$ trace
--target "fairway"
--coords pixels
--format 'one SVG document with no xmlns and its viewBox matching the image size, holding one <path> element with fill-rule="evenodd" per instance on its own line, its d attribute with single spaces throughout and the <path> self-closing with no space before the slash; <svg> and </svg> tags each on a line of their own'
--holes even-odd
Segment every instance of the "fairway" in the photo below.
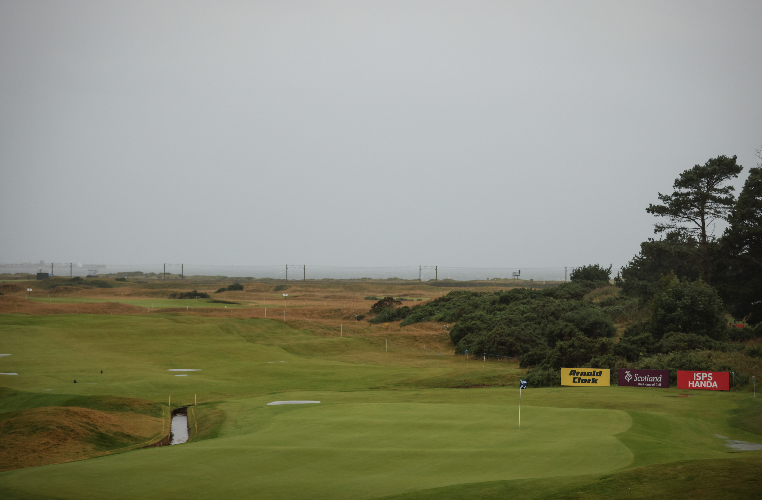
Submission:
<svg viewBox="0 0 762 500">
<path fill-rule="evenodd" d="M 522 398 L 522 427 L 518 429 L 518 379 L 522 372 L 515 363 L 470 361 L 458 356 L 436 356 L 421 348 L 386 348 L 384 338 L 336 336 L 333 331 L 302 322 L 160 314 L 152 315 L 0 315 L 1 352 L 0 371 L 20 374 L 0 379 L 8 394 L 0 400 L 0 417 L 29 408 L 64 405 L 104 395 L 137 398 L 165 406 L 152 420 L 159 435 L 170 395 L 173 407 L 189 405 L 190 441 L 184 445 L 149 449 L 115 448 L 115 454 L 0 473 L 0 495 L 4 498 L 219 498 L 222 490 L 226 498 L 369 498 L 437 492 L 439 498 L 458 498 L 466 484 L 485 499 L 507 485 L 536 484 L 519 498 L 595 484 L 596 478 L 654 464 L 737 458 L 715 434 L 759 443 L 759 436 L 735 426 L 730 418 L 734 410 L 750 401 L 748 393 L 712 393 L 692 390 L 693 398 L 675 398 L 678 391 L 618 387 L 526 389 Z M 270 401 L 311 400 L 320 404 L 269 406 Z M 761 452 L 742 452 L 747 456 L 759 456 Z"/>
</svg>

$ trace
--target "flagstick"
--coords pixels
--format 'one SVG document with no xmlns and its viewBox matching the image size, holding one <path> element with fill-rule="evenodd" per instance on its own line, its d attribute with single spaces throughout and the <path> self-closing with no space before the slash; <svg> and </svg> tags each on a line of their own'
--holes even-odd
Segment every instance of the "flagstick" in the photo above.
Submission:
<svg viewBox="0 0 762 500">
<path fill-rule="evenodd" d="M 520 430 L 520 416 L 521 400 L 521 385 L 520 387 L 520 396 L 519 413 L 519 432 Z"/>
</svg>

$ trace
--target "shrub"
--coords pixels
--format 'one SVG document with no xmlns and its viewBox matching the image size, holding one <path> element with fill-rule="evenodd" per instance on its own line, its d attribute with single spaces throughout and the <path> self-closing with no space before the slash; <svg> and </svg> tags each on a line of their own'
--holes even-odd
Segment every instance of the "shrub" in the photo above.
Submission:
<svg viewBox="0 0 762 500">
<path fill-rule="evenodd" d="M 612 268 L 611 264 L 607 269 L 597 264 L 593 264 L 580 267 L 573 270 L 570 275 L 570 279 L 572 282 L 577 281 L 604 281 L 609 282 Z"/>
<path fill-rule="evenodd" d="M 762 347 L 756 346 L 758 347 L 753 347 L 748 349 L 746 353 L 749 357 L 758 358 L 762 358 Z"/>
<path fill-rule="evenodd" d="M 565 321 L 575 326 L 587 336 L 592 338 L 613 337 L 616 332 L 616 328 L 611 320 L 605 315 L 603 311 L 597 308 L 581 308 L 566 313 L 561 317 L 561 321 Z"/>
<path fill-rule="evenodd" d="M 401 301 L 395 300 L 392 296 L 387 296 L 380 300 L 379 300 L 371 307 L 370 312 L 373 313 L 377 313 L 380 311 L 387 309 L 391 309 L 402 304 Z"/>
<path fill-rule="evenodd" d="M 700 280 L 694 282 L 680 281 L 673 274 L 666 276 L 662 281 L 663 285 L 662 291 L 656 294 L 652 301 L 652 312 L 651 331 L 654 338 L 659 341 L 667 332 L 683 332 L 706 336 L 715 340 L 723 340 L 727 334 L 726 321 L 722 302 L 715 290 Z"/>
<path fill-rule="evenodd" d="M 527 383 L 529 387 L 536 387 L 559 386 L 561 385 L 561 379 L 560 370 L 551 369 L 538 367 L 527 372 L 526 377 Z"/>
<path fill-rule="evenodd" d="M 376 324 L 394 321 L 404 320 L 409 313 L 411 309 L 406 306 L 395 309 L 393 308 L 383 309 L 377 312 L 375 317 L 367 321 L 372 324 Z"/>
<path fill-rule="evenodd" d="M 207 293 L 201 292 L 196 291 L 198 290 L 194 290 L 190 292 L 175 292 L 171 293 L 169 297 L 175 299 L 190 299 L 207 298 L 211 297 Z"/>
<path fill-rule="evenodd" d="M 688 334 L 680 332 L 669 332 L 663 336 L 661 340 L 655 345 L 655 352 L 666 353 L 693 350 L 709 350 L 714 349 L 719 350 L 723 350 L 723 343 L 713 340 L 706 336 L 693 334 Z"/>
<path fill-rule="evenodd" d="M 288 289 L 289 287 L 288 285 L 280 284 L 282 285 L 277 285 L 274 289 L 274 291 L 284 291 Z"/>
<path fill-rule="evenodd" d="M 754 328 L 747 326 L 745 328 L 729 327 L 727 329 L 727 336 L 729 340 L 734 341 L 742 341 L 751 340 L 759 337 L 762 332 L 762 328 L 759 327 L 761 324 Z"/>
</svg>

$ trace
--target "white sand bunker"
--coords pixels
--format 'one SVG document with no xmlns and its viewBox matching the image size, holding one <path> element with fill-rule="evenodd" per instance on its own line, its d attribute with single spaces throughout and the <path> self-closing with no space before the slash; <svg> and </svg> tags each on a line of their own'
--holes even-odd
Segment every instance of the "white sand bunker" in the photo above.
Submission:
<svg viewBox="0 0 762 500">
<path fill-rule="evenodd" d="M 755 451 L 762 450 L 762 444 L 735 440 L 730 439 L 725 436 L 723 436 L 715 433 L 715 437 L 726 440 L 726 446 L 736 450 L 745 451 Z"/>
<path fill-rule="evenodd" d="M 5 373 L 0 373 L 0 375 L 18 375 L 18 373 L 12 372 L 9 372 Z"/>
<path fill-rule="evenodd" d="M 185 374 L 178 374 L 174 376 L 178 377 L 186 377 L 189 375 Z"/>
<path fill-rule="evenodd" d="M 316 404 L 321 402 L 319 401 L 297 400 L 293 401 L 276 401 L 268 403 L 268 405 L 276 405 L 297 404 Z"/>
<path fill-rule="evenodd" d="M 12 354 L 0 354 L 0 357 L 9 356 Z"/>
<path fill-rule="evenodd" d="M 169 369 L 166 371 L 177 372 L 187 372 L 198 371 L 202 371 L 202 369 Z"/>
</svg>

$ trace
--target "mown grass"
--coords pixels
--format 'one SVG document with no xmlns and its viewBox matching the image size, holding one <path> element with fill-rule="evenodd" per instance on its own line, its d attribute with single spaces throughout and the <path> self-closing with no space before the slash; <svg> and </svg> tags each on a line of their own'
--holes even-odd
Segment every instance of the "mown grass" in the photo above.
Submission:
<svg viewBox="0 0 762 500">
<path fill-rule="evenodd" d="M 52 406 L 81 406 L 110 412 L 137 406 L 118 397 L 149 401 L 146 411 L 165 405 L 171 394 L 173 407 L 200 402 L 190 410 L 191 442 L 185 445 L 134 451 L 87 460 L 0 473 L 0 498 L 375 498 L 386 497 L 407 498 L 688 498 L 742 498 L 754 489 L 760 452 L 733 453 L 715 434 L 760 443 L 760 405 L 748 391 L 718 392 L 628 388 L 531 388 L 522 392 L 522 430 L 518 430 L 518 381 L 523 371 L 510 362 L 467 362 L 460 356 L 435 356 L 415 346 L 442 336 L 434 330 L 409 334 L 405 348 L 386 349 L 384 331 L 372 326 L 356 330 L 369 338 L 337 337 L 334 330 L 291 321 L 155 314 L 150 316 L 71 315 L 39 316 L 7 314 L 0 316 L 0 351 L 13 355 L 0 358 L 0 371 L 17 372 L 18 376 L 0 378 L 0 413 Z M 108 438 L 89 437 L 101 449 L 118 446 L 119 436 L 112 432 Z M 276 400 L 318 400 L 319 405 L 267 405 Z M 404 344 L 405 329 L 387 330 L 397 343 Z M 202 368 L 180 378 L 169 368 Z M 694 397 L 673 398 L 680 392 Z"/>
</svg>

